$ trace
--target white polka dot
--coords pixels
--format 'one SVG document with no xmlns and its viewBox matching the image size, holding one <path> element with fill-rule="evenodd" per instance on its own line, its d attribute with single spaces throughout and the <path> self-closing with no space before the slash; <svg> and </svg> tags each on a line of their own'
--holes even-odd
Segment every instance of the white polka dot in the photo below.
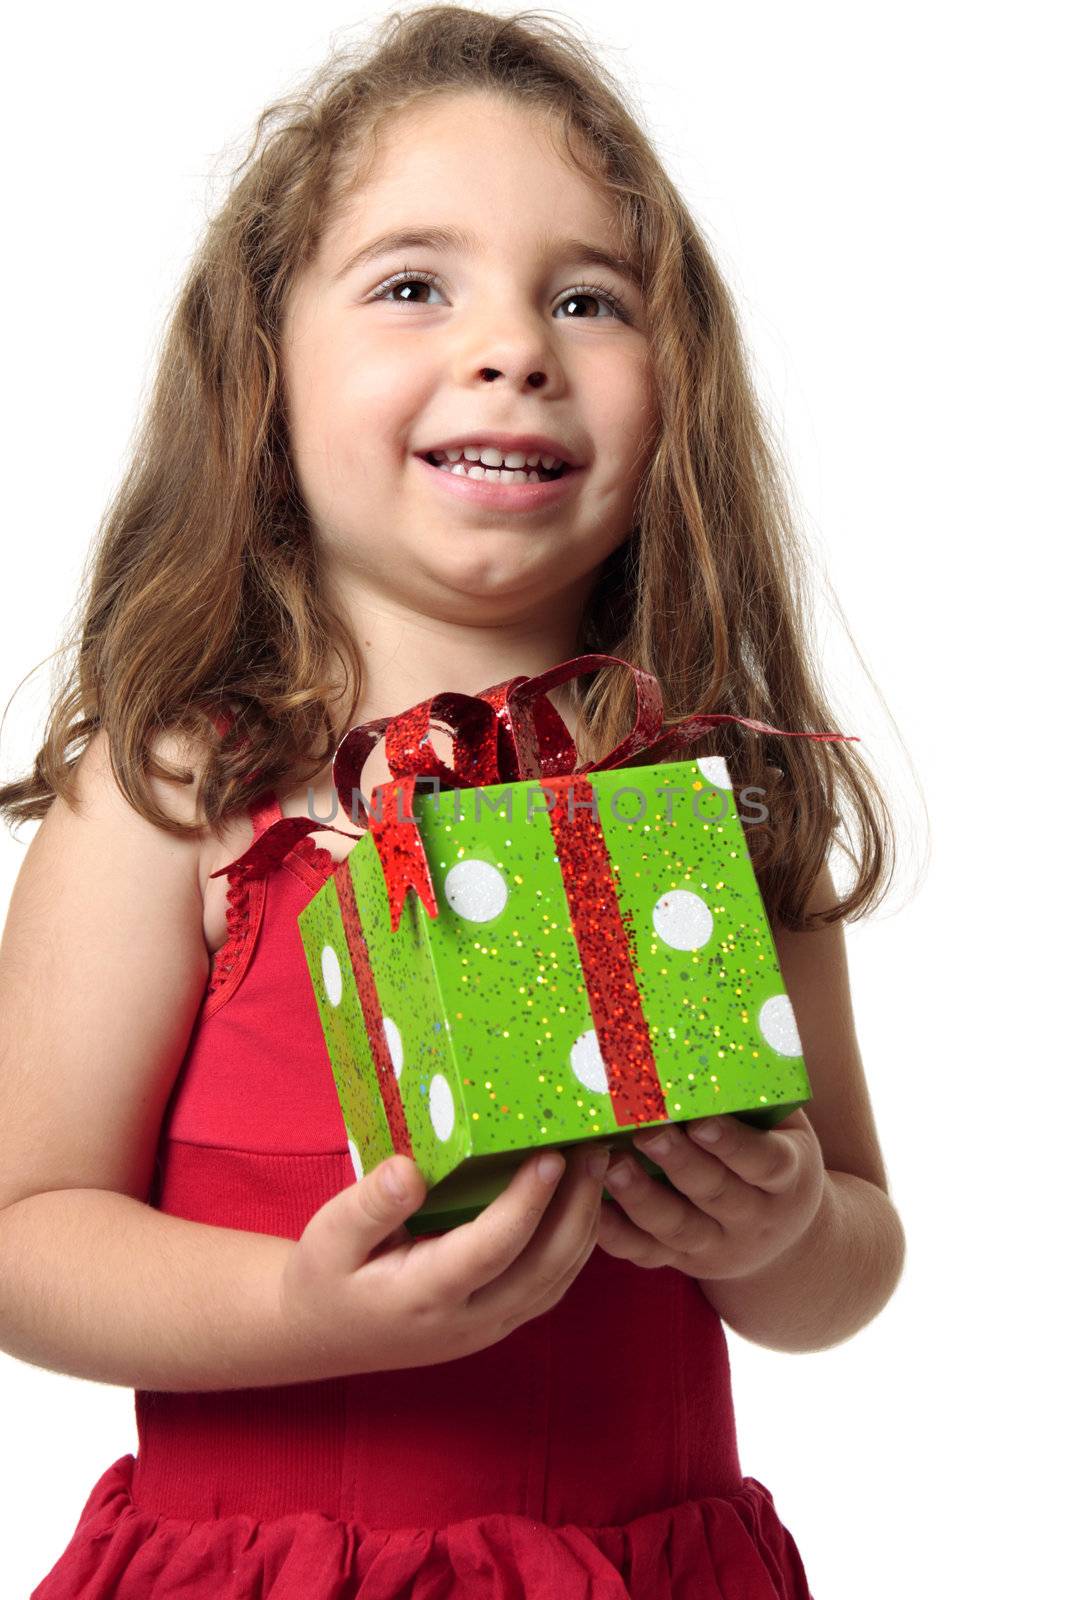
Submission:
<svg viewBox="0 0 1067 1600">
<path fill-rule="evenodd" d="M 386 1015 L 383 1019 L 383 1027 L 396 1078 L 400 1078 L 403 1065 L 403 1044 L 400 1032 L 394 1021 Z"/>
<path fill-rule="evenodd" d="M 721 755 L 697 759 L 696 765 L 701 774 L 708 782 L 721 789 L 732 790 L 732 785 L 725 759 Z"/>
<path fill-rule="evenodd" d="M 608 1093 L 607 1075 L 595 1029 L 590 1029 L 580 1035 L 570 1051 L 569 1061 L 576 1078 L 588 1090 L 598 1093 Z"/>
<path fill-rule="evenodd" d="M 348 1146 L 353 1167 L 357 1180 L 362 1179 L 364 1175 L 363 1163 L 358 1148 L 353 1140 L 349 1137 L 348 1142 Z"/>
<path fill-rule="evenodd" d="M 701 948 L 711 937 L 714 921 L 710 908 L 698 894 L 685 890 L 670 890 L 657 901 L 652 913 L 655 930 L 660 939 L 671 948 L 689 950 Z"/>
<path fill-rule="evenodd" d="M 502 874 L 488 862 L 474 858 L 458 862 L 448 872 L 445 879 L 445 893 L 447 901 L 456 914 L 468 921 L 485 922 L 499 915 L 503 910 L 508 898 L 508 888 Z"/>
<path fill-rule="evenodd" d="M 340 963 L 335 949 L 328 944 L 323 947 L 321 957 L 321 969 L 328 1000 L 335 1007 L 341 1003 L 343 985 Z"/>
<path fill-rule="evenodd" d="M 786 994 L 782 993 L 768 998 L 761 1007 L 758 1016 L 758 1027 L 765 1040 L 777 1053 L 787 1056 L 802 1056 L 802 1045 L 790 1000 Z"/>
<path fill-rule="evenodd" d="M 451 1136 L 455 1121 L 455 1109 L 453 1095 L 448 1082 L 443 1075 L 437 1073 L 431 1081 L 429 1092 L 429 1109 L 432 1126 L 438 1139 L 443 1142 Z"/>
</svg>

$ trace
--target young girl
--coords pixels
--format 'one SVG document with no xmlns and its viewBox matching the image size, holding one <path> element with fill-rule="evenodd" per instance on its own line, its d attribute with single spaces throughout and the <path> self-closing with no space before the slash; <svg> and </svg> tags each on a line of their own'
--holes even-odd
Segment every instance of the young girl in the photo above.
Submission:
<svg viewBox="0 0 1067 1600">
<path fill-rule="evenodd" d="M 78 672 L 57 704 L 31 776 L 0 791 L 8 820 L 42 819 L 14 888 L 0 960 L 0 1346 L 28 1363 L 134 1389 L 139 1447 L 102 1473 L 68 1545 L 32 1600 L 497 1596 L 761 1600 L 810 1594 L 800 1557 L 766 1487 L 740 1470 L 723 1325 L 779 1351 L 825 1349 L 863 1328 L 893 1293 L 903 1254 L 853 1031 L 841 927 L 884 893 L 891 833 L 887 807 L 855 743 L 763 735 L 728 721 L 701 748 L 766 796 L 766 821 L 747 832 L 812 1083 L 812 1101 L 767 1132 L 722 1115 L 637 1138 L 671 1180 L 657 1184 L 624 1152 L 530 1157 L 476 1220 L 416 1242 L 403 1226 L 427 1193 L 414 1162 L 394 1155 L 356 1182 L 295 919 L 353 843 L 347 817 L 301 840 L 265 877 L 215 876 L 279 816 L 331 817 L 333 753 L 346 729 L 455 689 L 468 694 L 601 650 L 656 675 L 669 719 L 718 710 L 793 731 L 834 729 L 805 638 L 789 517 L 749 382 L 731 301 L 701 236 L 618 88 L 574 34 L 534 14 L 501 18 L 444 5 L 391 16 L 359 57 L 331 60 L 300 96 L 270 109 L 181 289 L 134 463 L 108 516 L 78 637 Z M 563 683 L 548 695 L 587 760 L 614 749 L 633 721 L 628 678 L 614 667 Z M 839 895 L 826 860 L 846 814 L 856 822 L 855 883 Z M 380 745 L 363 771 L 363 793 L 389 775 Z"/>
</svg>

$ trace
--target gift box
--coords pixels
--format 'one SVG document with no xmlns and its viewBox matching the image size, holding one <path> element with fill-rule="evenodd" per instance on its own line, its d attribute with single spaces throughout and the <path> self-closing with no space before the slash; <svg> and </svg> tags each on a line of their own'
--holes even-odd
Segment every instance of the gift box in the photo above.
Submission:
<svg viewBox="0 0 1067 1600">
<path fill-rule="evenodd" d="M 357 1179 L 397 1151 L 414 1158 L 428 1185 L 425 1204 L 405 1225 L 414 1234 L 450 1227 L 477 1214 L 504 1186 L 530 1150 L 593 1141 L 624 1145 L 641 1126 L 729 1112 L 767 1128 L 811 1098 L 800 1041 L 724 759 L 648 760 L 660 745 L 694 743 L 726 719 L 782 735 L 752 720 L 703 713 L 664 731 L 656 680 L 615 657 L 585 655 L 534 678 L 513 679 L 473 697 L 445 694 L 403 714 L 350 730 L 334 755 L 334 786 L 368 828 L 297 919 Z M 634 677 L 637 709 L 632 733 L 602 761 L 578 767 L 573 742 L 544 693 L 569 676 L 617 662 Z M 305 817 L 276 822 L 241 859 L 250 870 L 324 824 Z M 384 736 L 391 777 L 367 804 L 357 784 L 369 750 Z M 453 733 L 451 765 L 428 742 L 431 723 Z M 634 1149 L 646 1171 L 664 1177 L 653 1161 Z"/>
</svg>

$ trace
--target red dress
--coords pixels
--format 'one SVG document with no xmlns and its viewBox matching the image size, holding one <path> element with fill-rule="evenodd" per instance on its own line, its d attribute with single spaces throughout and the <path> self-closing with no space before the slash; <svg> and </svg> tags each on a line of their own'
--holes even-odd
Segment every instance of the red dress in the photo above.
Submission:
<svg viewBox="0 0 1067 1600">
<path fill-rule="evenodd" d="M 110 1465 L 91 1492 L 70 1543 L 31 1600 L 470 1600 L 811 1600 L 801 1559 L 766 1487 L 740 1472 L 724 1328 L 695 1281 L 670 1268 L 644 1269 L 596 1249 L 559 1304 L 484 1351 L 433 1365 L 268 1388 L 197 1393 L 134 1391 L 139 1448 Z M 265 879 L 229 880 L 227 944 L 219 952 L 164 1119 L 150 1204 L 188 1220 L 297 1239 L 312 1215 L 355 1176 L 295 917 L 335 867 L 331 854 L 305 837 Z M 256 836 L 282 813 L 269 793 L 251 809 Z"/>
</svg>

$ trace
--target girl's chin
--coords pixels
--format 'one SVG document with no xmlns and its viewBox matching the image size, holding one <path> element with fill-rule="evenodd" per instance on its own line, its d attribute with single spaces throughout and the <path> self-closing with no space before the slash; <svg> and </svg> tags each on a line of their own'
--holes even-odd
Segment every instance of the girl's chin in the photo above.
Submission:
<svg viewBox="0 0 1067 1600">
<path fill-rule="evenodd" d="M 463 621 L 497 625 L 560 607 L 574 588 L 578 576 L 565 567 L 562 549 L 554 546 L 550 537 L 518 539 L 512 530 L 465 529 L 443 530 L 435 537 L 432 553 L 424 547 L 406 557 L 397 552 L 407 574 L 406 586 L 416 608 L 438 616 L 452 604 L 481 606 L 482 617 L 464 614 Z"/>
</svg>

